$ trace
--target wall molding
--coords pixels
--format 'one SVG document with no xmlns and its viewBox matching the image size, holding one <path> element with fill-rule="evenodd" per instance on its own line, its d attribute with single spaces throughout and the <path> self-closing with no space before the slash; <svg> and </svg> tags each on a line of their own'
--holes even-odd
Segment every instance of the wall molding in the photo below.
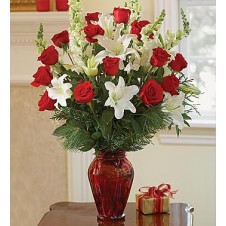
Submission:
<svg viewBox="0 0 226 226">
<path fill-rule="evenodd" d="M 11 76 L 10 83 L 10 85 L 20 85 L 24 86 L 29 85 L 30 87 L 30 83 L 34 80 L 33 79 L 32 75 L 19 76 L 19 75 L 17 76 Z"/>
<path fill-rule="evenodd" d="M 183 145 L 216 145 L 216 136 L 214 135 L 185 135 L 181 134 L 178 138 L 176 134 L 160 134 L 159 137 L 160 143 L 164 144 Z"/>
<path fill-rule="evenodd" d="M 68 28 L 69 26 L 69 21 L 68 12 L 11 12 L 10 15 L 11 38 L 11 45 L 34 45 L 34 40 L 35 40 L 40 23 L 42 22 L 44 26 L 44 30 L 45 38 L 48 40 L 52 37 L 54 33 L 59 32 Z"/>
<path fill-rule="evenodd" d="M 45 38 L 49 44 L 54 34 L 61 32 L 69 27 L 69 19 L 68 12 L 10 12 L 10 25 L 11 57 L 11 63 L 13 60 L 14 64 L 11 64 L 11 74 L 10 81 L 11 85 L 29 85 L 33 80 L 32 76 L 35 72 L 39 64 L 36 61 L 37 56 L 36 53 L 35 41 L 40 23 L 42 22 L 44 27 L 44 40 Z M 29 65 L 29 67 L 24 67 L 26 61 Z M 24 54 L 22 59 L 20 55 Z M 34 61 L 30 60 L 34 57 Z M 31 69 L 34 68 L 34 71 Z"/>
</svg>

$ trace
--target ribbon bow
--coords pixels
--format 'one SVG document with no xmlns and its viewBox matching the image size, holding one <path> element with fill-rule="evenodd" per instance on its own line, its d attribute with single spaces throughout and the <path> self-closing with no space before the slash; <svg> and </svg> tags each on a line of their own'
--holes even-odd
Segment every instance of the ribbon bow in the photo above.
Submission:
<svg viewBox="0 0 226 226">
<path fill-rule="evenodd" d="M 161 184 L 157 187 L 154 186 L 150 187 L 151 186 L 141 187 L 139 190 L 139 192 L 143 193 L 142 197 L 148 197 L 146 196 L 156 198 L 167 196 L 171 198 L 173 198 L 173 195 L 179 190 L 173 191 L 171 191 L 171 185 L 169 184 L 165 184 L 163 183 Z M 146 189 L 146 191 L 141 191 L 144 189 Z"/>
<path fill-rule="evenodd" d="M 138 210 L 142 211 L 142 202 L 143 198 L 155 198 L 154 203 L 154 207 L 153 212 L 161 212 L 163 208 L 163 198 L 161 197 L 168 197 L 173 198 L 173 195 L 176 194 L 177 190 L 176 191 L 172 191 L 171 189 L 171 185 L 169 184 L 163 184 L 165 183 L 161 184 L 157 187 L 154 186 L 150 187 L 151 186 L 141 187 L 139 190 L 139 192 L 143 193 L 138 198 Z M 142 191 L 145 189 L 147 191 Z"/>
</svg>

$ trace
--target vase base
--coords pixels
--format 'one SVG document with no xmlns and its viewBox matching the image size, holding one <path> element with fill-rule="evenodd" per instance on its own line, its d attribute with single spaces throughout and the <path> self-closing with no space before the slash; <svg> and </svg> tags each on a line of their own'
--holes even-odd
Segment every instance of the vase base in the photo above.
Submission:
<svg viewBox="0 0 226 226">
<path fill-rule="evenodd" d="M 124 221 L 125 219 L 125 214 L 123 213 L 122 215 L 118 216 L 104 216 L 98 215 L 97 218 L 98 222 L 105 221 Z"/>
</svg>

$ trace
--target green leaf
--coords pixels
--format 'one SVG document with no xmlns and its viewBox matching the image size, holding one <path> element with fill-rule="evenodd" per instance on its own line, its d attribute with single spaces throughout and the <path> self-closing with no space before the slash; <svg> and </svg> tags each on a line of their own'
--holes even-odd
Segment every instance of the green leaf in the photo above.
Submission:
<svg viewBox="0 0 226 226">
<path fill-rule="evenodd" d="M 189 127 L 190 127 L 190 124 L 186 121 L 184 119 L 184 123 Z"/>
<path fill-rule="evenodd" d="M 94 147 L 95 143 L 95 141 L 90 139 L 87 143 L 86 141 L 86 145 L 85 145 L 79 149 L 80 151 L 85 152 L 89 151 Z"/>
<path fill-rule="evenodd" d="M 163 49 L 165 47 L 163 39 L 161 34 L 159 34 L 158 37 L 159 40 L 162 45 Z"/>
<path fill-rule="evenodd" d="M 191 120 L 191 117 L 189 116 L 185 113 L 182 114 L 184 120 Z"/>
<path fill-rule="evenodd" d="M 94 132 L 91 136 L 92 139 L 97 140 L 100 138 L 101 138 L 102 135 L 101 132 Z"/>
<path fill-rule="evenodd" d="M 107 124 L 109 124 L 112 120 L 114 117 L 114 113 L 110 110 L 104 110 L 102 114 L 102 121 L 103 121 Z"/>
<path fill-rule="evenodd" d="M 176 133 L 179 138 L 179 136 L 181 131 L 178 126 L 177 124 L 176 127 Z"/>
<path fill-rule="evenodd" d="M 65 123 L 64 125 L 63 125 L 59 127 L 54 130 L 53 135 L 56 136 L 61 137 L 59 136 L 64 136 L 64 135 L 67 130 L 67 127 Z"/>
<path fill-rule="evenodd" d="M 95 144 L 95 140 L 91 138 L 89 132 L 82 128 L 77 125 L 79 125 L 79 121 L 73 120 L 69 121 L 68 121 L 63 125 L 57 128 L 53 133 L 53 135 L 54 135 L 62 139 L 63 139 L 63 147 L 66 149 L 73 150 L 88 151 L 93 148 Z"/>
<path fill-rule="evenodd" d="M 163 79 L 164 69 L 163 67 L 159 67 L 155 72 L 154 74 L 155 80 L 159 83 L 161 83 Z"/>
<path fill-rule="evenodd" d="M 103 120 L 99 120 L 99 123 L 100 129 L 104 138 L 108 140 L 110 139 L 110 135 L 112 130 L 112 124 L 110 121 L 107 125 Z"/>
<path fill-rule="evenodd" d="M 142 130 L 142 125 L 137 121 L 133 118 L 132 119 L 132 126 L 136 134 L 137 132 L 138 134 L 142 133 L 143 129 Z"/>
</svg>

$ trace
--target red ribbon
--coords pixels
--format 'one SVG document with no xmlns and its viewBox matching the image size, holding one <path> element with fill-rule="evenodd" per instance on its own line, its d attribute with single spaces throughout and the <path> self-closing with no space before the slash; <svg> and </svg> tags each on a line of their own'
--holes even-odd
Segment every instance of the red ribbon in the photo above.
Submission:
<svg viewBox="0 0 226 226">
<path fill-rule="evenodd" d="M 138 201 L 138 209 L 141 210 L 142 208 L 142 199 L 146 197 L 150 198 L 154 198 L 156 199 L 155 206 L 155 212 L 160 212 L 162 209 L 163 204 L 163 200 L 162 197 L 166 197 L 167 196 L 171 198 L 173 198 L 173 195 L 176 194 L 177 190 L 175 191 L 171 191 L 171 185 L 169 184 L 163 184 L 165 183 L 161 184 L 157 187 L 153 186 L 151 187 L 147 186 L 145 187 L 141 187 L 139 190 L 139 192 L 143 193 L 143 194 L 139 196 Z M 146 189 L 146 191 L 141 191 L 144 189 Z"/>
</svg>

